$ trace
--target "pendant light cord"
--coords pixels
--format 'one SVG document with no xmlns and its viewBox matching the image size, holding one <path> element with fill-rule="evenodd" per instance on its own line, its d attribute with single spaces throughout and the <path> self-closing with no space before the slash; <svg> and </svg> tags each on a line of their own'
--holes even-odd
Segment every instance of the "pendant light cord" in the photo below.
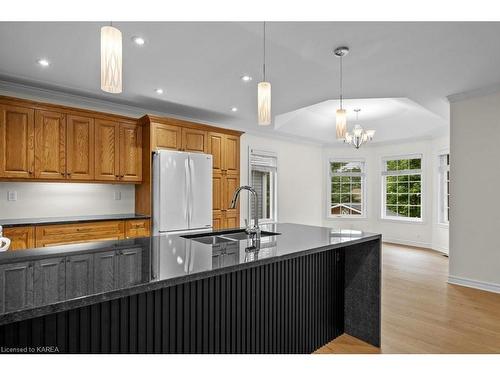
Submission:
<svg viewBox="0 0 500 375">
<path fill-rule="evenodd" d="M 263 25 L 263 80 L 265 83 L 266 79 L 266 23 L 264 20 Z"/>
<path fill-rule="evenodd" d="M 343 67 L 342 63 L 343 57 L 341 54 L 340 59 L 340 109 L 343 109 Z"/>
</svg>

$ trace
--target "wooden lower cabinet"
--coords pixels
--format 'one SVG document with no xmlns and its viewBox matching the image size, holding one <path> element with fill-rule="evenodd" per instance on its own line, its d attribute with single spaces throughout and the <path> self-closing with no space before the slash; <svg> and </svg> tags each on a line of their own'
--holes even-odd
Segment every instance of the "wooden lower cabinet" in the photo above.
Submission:
<svg viewBox="0 0 500 375">
<path fill-rule="evenodd" d="M 30 226 L 23 226 L 21 227 L 11 227 L 3 229 L 4 236 L 11 240 L 11 244 L 9 250 L 20 250 L 27 249 L 35 247 L 35 234 L 34 227 Z"/>
<path fill-rule="evenodd" d="M 129 220 L 117 220 L 71 224 L 51 224 L 35 226 L 8 227 L 3 229 L 4 236 L 11 239 L 11 245 L 9 251 L 21 250 L 39 247 L 55 246 L 59 245 L 81 243 L 93 241 L 114 240 L 118 240 L 127 238 L 150 237 L 150 219 L 131 219 Z"/>
<path fill-rule="evenodd" d="M 125 223 L 125 238 L 132 238 L 145 237 L 150 236 L 150 219 L 140 219 L 138 220 L 127 220 Z"/>
<path fill-rule="evenodd" d="M 36 226 L 36 247 L 42 247 L 84 242 L 104 240 L 119 240 L 124 238 L 124 221 L 107 221 L 87 223 Z"/>
</svg>

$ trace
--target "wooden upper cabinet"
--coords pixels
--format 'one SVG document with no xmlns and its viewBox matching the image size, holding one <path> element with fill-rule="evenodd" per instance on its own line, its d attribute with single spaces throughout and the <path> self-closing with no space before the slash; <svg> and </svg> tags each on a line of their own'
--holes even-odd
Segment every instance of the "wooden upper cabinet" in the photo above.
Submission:
<svg viewBox="0 0 500 375">
<path fill-rule="evenodd" d="M 190 152 L 203 152 L 201 153 L 207 152 L 207 133 L 206 131 L 188 128 L 182 128 L 182 150 Z"/>
<path fill-rule="evenodd" d="M 119 146 L 119 140 L 120 126 L 119 122 L 97 119 L 95 121 L 95 180 L 112 181 L 118 180 L 120 173 Z"/>
<path fill-rule="evenodd" d="M 120 181 L 129 181 L 133 182 L 142 180 L 142 127 L 136 124 L 120 124 Z"/>
<path fill-rule="evenodd" d="M 224 154 L 223 149 L 224 139 L 224 135 L 219 133 L 209 132 L 207 138 L 208 136 L 208 153 L 212 155 L 213 157 L 212 161 L 213 165 L 213 173 L 222 173 L 223 167 L 223 160 Z"/>
<path fill-rule="evenodd" d="M 0 105 L 0 177 L 9 178 L 33 178 L 34 166 L 34 110 L 28 108 L 5 105 Z"/>
<path fill-rule="evenodd" d="M 182 132 L 180 127 L 166 124 L 156 123 L 152 123 L 153 135 L 152 149 L 167 149 L 180 150 L 182 147 Z"/>
<path fill-rule="evenodd" d="M 57 112 L 36 110 L 35 113 L 35 178 L 46 179 L 66 179 L 66 115 Z"/>
<path fill-rule="evenodd" d="M 94 118 L 69 115 L 67 119 L 67 131 L 66 154 L 66 166 L 67 178 L 73 180 L 94 180 Z"/>
<path fill-rule="evenodd" d="M 240 167 L 240 148 L 239 146 L 240 142 L 239 137 L 230 135 L 224 135 L 224 154 L 223 167 L 224 171 L 228 174 L 239 175 Z"/>
</svg>

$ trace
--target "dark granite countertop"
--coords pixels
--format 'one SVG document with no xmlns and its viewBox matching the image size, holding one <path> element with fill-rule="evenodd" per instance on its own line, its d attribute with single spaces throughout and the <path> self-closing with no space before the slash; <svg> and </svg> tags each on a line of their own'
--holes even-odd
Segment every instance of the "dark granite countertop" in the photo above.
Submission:
<svg viewBox="0 0 500 375">
<path fill-rule="evenodd" d="M 215 245 L 204 243 L 176 235 L 166 236 L 156 236 L 126 240 L 97 242 L 0 253 L 0 279 L 4 278 L 3 274 L 12 268 L 32 272 L 33 288 L 28 293 L 24 291 L 26 276 L 21 273 L 19 278 L 21 285 L 16 286 L 15 277 L 10 278 L 13 285 L 0 284 L 0 288 L 8 288 L 0 292 L 4 296 L 0 302 L 0 324 L 5 324 L 54 312 L 62 311 L 199 279 L 244 268 L 248 268 L 306 254 L 344 247 L 381 238 L 379 234 L 295 224 L 271 224 L 262 226 L 263 230 L 280 234 L 261 238 L 260 251 L 252 252 L 244 251 L 250 244 L 250 240 L 230 241 Z M 108 283 L 103 287 L 95 284 L 85 290 L 80 287 L 86 284 L 86 279 L 77 283 L 67 281 L 72 279 L 70 264 L 73 259 L 90 262 L 94 281 L 101 278 L 94 276 L 101 270 L 100 261 L 108 259 L 113 250 L 117 257 L 131 255 L 126 262 L 115 261 L 115 273 L 126 272 L 127 281 Z M 45 292 L 46 283 L 42 283 L 41 265 L 58 263 L 65 265 L 65 278 L 54 285 L 65 284 L 65 292 L 57 294 Z M 136 277 L 132 277 L 130 269 L 138 270 Z M 120 270 L 120 263 L 128 268 Z M 135 260 L 136 264 L 131 269 L 131 262 Z M 19 298 L 24 292 L 26 298 Z M 76 285 L 79 290 L 72 290 Z M 25 304 L 17 307 L 17 303 Z"/>
<path fill-rule="evenodd" d="M 131 213 L 126 214 L 97 215 L 72 216 L 62 217 L 25 218 L 17 219 L 0 219 L 0 225 L 4 227 L 9 227 L 33 225 L 60 224 L 66 224 L 82 222 L 104 221 L 115 220 L 138 219 L 147 219 L 151 216 Z"/>
</svg>

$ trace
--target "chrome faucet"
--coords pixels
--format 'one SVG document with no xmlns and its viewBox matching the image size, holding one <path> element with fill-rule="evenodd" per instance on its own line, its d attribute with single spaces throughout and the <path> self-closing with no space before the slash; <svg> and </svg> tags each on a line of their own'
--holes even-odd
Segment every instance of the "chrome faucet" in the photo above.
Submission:
<svg viewBox="0 0 500 375">
<path fill-rule="evenodd" d="M 257 193 L 253 187 L 249 186 L 239 186 L 235 191 L 231 203 L 230 208 L 234 209 L 235 208 L 241 191 L 244 190 L 250 191 L 248 192 L 252 194 L 254 201 L 254 221 L 253 226 L 247 225 L 245 230 L 247 234 L 249 234 L 256 243 L 260 242 L 260 230 L 258 222 L 258 197 Z"/>
</svg>

